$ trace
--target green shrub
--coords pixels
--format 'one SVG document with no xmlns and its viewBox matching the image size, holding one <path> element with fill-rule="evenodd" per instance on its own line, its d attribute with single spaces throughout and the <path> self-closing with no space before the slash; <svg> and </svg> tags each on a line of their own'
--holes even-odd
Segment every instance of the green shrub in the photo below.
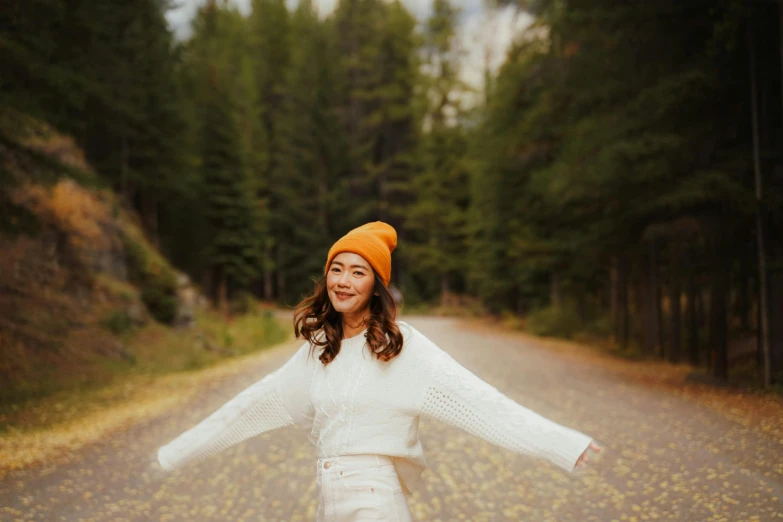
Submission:
<svg viewBox="0 0 783 522">
<path fill-rule="evenodd" d="M 153 317 L 160 322 L 171 325 L 177 314 L 177 285 L 176 274 L 164 258 L 141 239 L 136 238 L 140 233 L 130 233 L 124 231 L 123 238 L 127 259 L 129 279 L 140 288 L 142 300 Z"/>
<path fill-rule="evenodd" d="M 525 330 L 525 321 L 516 314 L 507 310 L 502 312 L 501 317 L 501 323 L 503 326 L 505 328 L 513 330 Z"/>
<path fill-rule="evenodd" d="M 234 315 L 242 315 L 254 312 L 256 302 L 251 292 L 243 290 L 237 293 L 237 295 L 232 298 L 229 306 L 230 312 Z"/>
<path fill-rule="evenodd" d="M 170 274 L 162 274 L 161 276 L 149 278 L 142 283 L 141 296 L 142 300 L 152 315 L 157 320 L 166 324 L 172 324 L 176 316 L 178 304 L 176 293 L 177 286 L 176 279 L 173 275 L 166 277 Z"/>
<path fill-rule="evenodd" d="M 100 322 L 101 326 L 107 329 L 116 335 L 118 335 L 128 331 L 133 327 L 133 323 L 128 314 L 122 311 L 114 311 Z"/>
<path fill-rule="evenodd" d="M 571 339 L 578 333 L 583 330 L 585 326 L 579 314 L 577 307 L 571 303 L 566 303 L 558 307 L 550 306 L 531 313 L 526 320 L 526 324 L 527 330 L 536 335 L 556 337 Z"/>
<path fill-rule="evenodd" d="M 234 337 L 227 327 L 222 333 L 222 337 L 221 339 L 223 347 L 229 349 L 233 347 L 234 343 Z"/>
<path fill-rule="evenodd" d="M 601 338 L 610 338 L 613 334 L 613 326 L 611 316 L 609 313 L 604 313 L 595 318 L 585 326 L 586 333 L 591 336 Z"/>
</svg>

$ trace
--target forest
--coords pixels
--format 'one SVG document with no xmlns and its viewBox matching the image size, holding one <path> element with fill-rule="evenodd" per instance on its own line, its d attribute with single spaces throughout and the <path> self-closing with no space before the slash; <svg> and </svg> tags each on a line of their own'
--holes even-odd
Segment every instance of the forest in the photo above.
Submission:
<svg viewBox="0 0 783 522">
<path fill-rule="evenodd" d="M 0 236 L 36 235 L 35 219 L 11 194 L 24 183 L 55 183 L 48 159 L 29 143 L 49 132 L 71 137 L 85 156 L 85 169 L 69 168 L 68 176 L 82 185 L 113 191 L 126 209 L 137 213 L 144 234 L 172 264 L 190 276 L 220 310 L 248 297 L 290 306 L 298 302 L 322 273 L 328 247 L 351 228 L 375 219 L 389 222 L 400 234 L 391 276 L 409 308 L 460 305 L 498 316 L 517 318 L 536 334 L 605 339 L 618 353 L 703 366 L 711 377 L 725 382 L 737 357 L 745 357 L 758 381 L 766 387 L 783 385 L 783 2 L 772 0 L 613 1 L 609 0 L 496 0 L 487 6 L 531 15 L 532 24 L 516 35 L 498 71 L 487 70 L 479 93 L 460 74 L 465 50 L 458 45 L 459 8 L 447 0 L 434 0 L 429 19 L 417 20 L 399 0 L 339 0 L 333 12 L 319 15 L 312 1 L 254 0 L 247 15 L 230 2 L 209 0 L 199 8 L 187 39 L 176 39 L 166 19 L 169 0 L 11 0 L 0 5 L 0 158 L 21 157 L 39 167 L 21 172 L 0 160 Z M 146 295 L 150 309 L 172 289 L 164 286 Z"/>
</svg>

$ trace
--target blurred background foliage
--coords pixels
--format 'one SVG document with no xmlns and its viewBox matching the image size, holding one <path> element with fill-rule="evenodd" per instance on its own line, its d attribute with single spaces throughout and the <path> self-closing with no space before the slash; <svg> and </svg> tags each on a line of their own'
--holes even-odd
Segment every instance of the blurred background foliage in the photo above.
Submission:
<svg viewBox="0 0 783 522">
<path fill-rule="evenodd" d="M 99 326 L 116 337 L 134 329 L 121 303 L 140 303 L 156 322 L 177 323 L 183 275 L 225 313 L 253 312 L 256 300 L 292 306 L 313 287 L 330 244 L 350 229 L 370 220 L 385 220 L 400 232 L 392 280 L 405 296 L 406 311 L 492 313 L 539 334 L 600 340 L 623 354 L 691 362 L 723 381 L 739 360 L 766 384 L 783 381 L 783 129 L 781 4 L 775 0 L 612 1 L 608 0 L 542 0 L 494 2 L 494 7 L 529 13 L 533 23 L 517 34 L 497 75 L 488 70 L 480 98 L 460 78 L 461 51 L 455 41 L 459 10 L 446 0 L 435 0 L 429 20 L 419 24 L 399 1 L 340 0 L 329 16 L 319 16 L 311 1 L 253 0 L 249 15 L 228 3 L 211 0 L 198 9 L 189 38 L 176 41 L 165 19 L 169 1 L 12 0 L 0 6 L 0 228 L 3 263 L 0 335 L 5 375 L 60 349 L 82 319 L 44 313 L 56 299 L 45 287 L 79 299 Z M 113 305 L 98 314 L 97 287 Z M 226 350 L 236 342 L 214 332 Z M 26 309 L 50 318 L 18 317 Z"/>
</svg>

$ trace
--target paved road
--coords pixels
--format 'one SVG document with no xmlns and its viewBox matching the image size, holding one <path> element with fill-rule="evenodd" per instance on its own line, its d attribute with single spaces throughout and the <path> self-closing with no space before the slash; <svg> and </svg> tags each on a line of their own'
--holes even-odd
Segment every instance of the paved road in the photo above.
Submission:
<svg viewBox="0 0 783 522">
<path fill-rule="evenodd" d="M 422 420 L 420 433 L 430 466 L 424 475 L 424 486 L 408 500 L 416 521 L 473 520 L 579 521 L 648 520 L 707 521 L 783 520 L 783 441 L 730 420 L 696 404 L 634 382 L 605 368 L 594 357 L 540 347 L 513 334 L 494 333 L 447 319 L 411 318 L 407 319 L 460 362 L 511 397 L 550 418 L 590 434 L 606 448 L 602 455 L 591 467 L 568 475 L 547 462 L 512 454 L 437 422 Z M 261 376 L 278 367 L 299 343 L 293 343 L 259 356 L 241 376 L 207 387 L 185 410 L 143 423 L 81 452 L 72 463 L 13 473 L 0 482 L 0 520 L 58 521 L 313 521 L 316 507 L 314 453 L 303 431 L 287 428 L 255 438 L 210 459 L 169 474 L 155 464 L 155 450 Z"/>
</svg>

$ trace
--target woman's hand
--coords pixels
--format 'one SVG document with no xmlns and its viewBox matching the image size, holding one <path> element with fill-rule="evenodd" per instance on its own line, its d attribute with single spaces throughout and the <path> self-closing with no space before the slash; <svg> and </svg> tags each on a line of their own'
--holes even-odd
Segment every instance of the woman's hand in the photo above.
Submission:
<svg viewBox="0 0 783 522">
<path fill-rule="evenodd" d="M 575 468 L 580 468 L 587 464 L 588 460 L 588 450 L 591 450 L 597 453 L 601 452 L 601 448 L 595 442 L 591 442 L 588 447 L 576 461 Z"/>
</svg>

